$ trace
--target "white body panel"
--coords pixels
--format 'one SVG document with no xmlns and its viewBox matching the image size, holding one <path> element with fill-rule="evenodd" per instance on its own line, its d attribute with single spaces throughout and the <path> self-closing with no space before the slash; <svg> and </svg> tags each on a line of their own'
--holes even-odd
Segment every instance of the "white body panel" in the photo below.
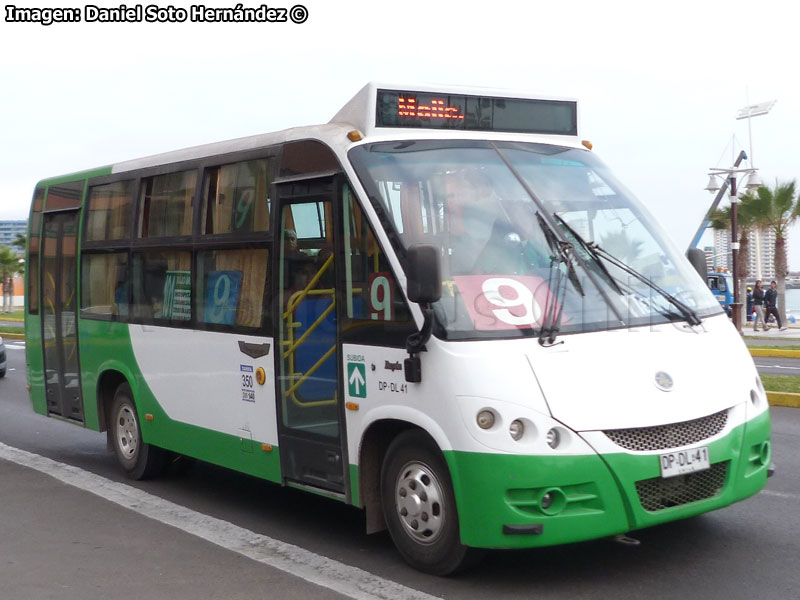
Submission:
<svg viewBox="0 0 800 600">
<path fill-rule="evenodd" d="M 554 417 L 577 431 L 634 428 L 691 420 L 749 400 L 749 391 L 755 388 L 756 371 L 744 344 L 724 315 L 704 319 L 703 328 L 692 330 L 683 322 L 630 330 L 620 330 L 561 337 L 564 343 L 556 347 L 531 353 L 531 360 Z M 671 391 L 662 391 L 655 384 L 655 374 L 660 371 L 668 373 L 675 383 Z"/>
<path fill-rule="evenodd" d="M 432 339 L 421 356 L 423 380 L 420 384 L 406 383 L 402 370 L 397 369 L 407 355 L 403 350 L 368 346 L 344 345 L 343 370 L 347 374 L 348 357 L 363 357 L 366 375 L 366 397 L 353 396 L 345 383 L 346 401 L 358 403 L 358 410 L 346 412 L 350 462 L 357 465 L 359 442 L 371 424 L 381 419 L 403 419 L 427 430 L 443 450 L 497 453 L 554 454 L 545 442 L 548 429 L 557 428 L 562 440 L 557 455 L 621 452 L 601 431 L 643 427 L 688 421 L 731 408 L 726 426 L 718 438 L 769 408 L 765 397 L 759 393 L 759 404 L 751 405 L 749 390 L 756 390 L 757 373 L 746 348 L 724 315 L 706 319 L 702 328 L 688 329 L 683 322 L 650 328 L 566 335 L 557 338 L 560 344 L 549 348 L 540 347 L 537 339 L 446 342 Z M 481 430 L 475 420 L 479 411 L 489 408 L 496 414 L 496 422 L 489 430 Z M 664 392 L 654 384 L 657 371 L 668 371 L 675 383 L 672 391 Z M 522 420 L 526 431 L 520 441 L 513 441 L 507 429 L 514 419 Z M 726 365 L 725 376 L 720 376 L 719 365 Z"/>
<path fill-rule="evenodd" d="M 275 394 L 274 361 L 274 344 L 272 338 L 141 325 L 130 325 L 129 330 L 136 361 L 147 384 L 163 409 L 172 420 L 239 437 L 249 432 L 255 441 L 278 445 Z M 238 341 L 254 344 L 269 344 L 269 353 L 259 358 L 251 358 L 240 351 Z M 267 378 L 262 386 L 255 381 L 255 372 L 261 366 L 264 370 Z M 242 375 L 250 375 L 253 380 L 252 386 L 242 381 Z M 253 393 L 252 401 L 243 398 L 250 389 Z"/>
</svg>

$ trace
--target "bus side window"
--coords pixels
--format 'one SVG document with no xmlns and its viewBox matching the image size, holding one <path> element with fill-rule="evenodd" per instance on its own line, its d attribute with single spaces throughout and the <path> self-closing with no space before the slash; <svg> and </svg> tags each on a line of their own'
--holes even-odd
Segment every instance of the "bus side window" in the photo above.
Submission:
<svg viewBox="0 0 800 600">
<path fill-rule="evenodd" d="M 266 248 L 257 249 L 208 250 L 198 253 L 195 297 L 197 301 L 197 321 L 211 325 L 256 328 L 261 327 L 266 312 L 264 298 L 267 281 L 268 252 Z"/>
<path fill-rule="evenodd" d="M 269 225 L 269 214 L 270 204 L 268 194 L 270 166 L 270 159 L 257 159 L 207 169 L 204 187 L 205 197 L 202 203 L 202 233 L 209 234 L 243 233 L 267 231 Z"/>
<path fill-rule="evenodd" d="M 191 318 L 191 282 L 190 253 L 186 251 L 147 251 L 134 254 L 133 267 L 133 316 L 145 322 L 155 321 L 177 323 L 188 322 Z"/>
<path fill-rule="evenodd" d="M 380 246 L 365 215 L 361 209 L 349 187 L 345 186 L 343 192 L 343 203 L 345 293 L 346 307 L 342 314 L 345 321 L 344 332 L 349 341 L 358 341 L 375 344 L 377 340 L 381 345 L 404 346 L 406 336 L 416 330 L 410 311 L 387 258 Z M 347 323 L 360 325 L 352 328 L 346 327 Z"/>
<path fill-rule="evenodd" d="M 124 321 L 128 314 L 128 299 L 127 252 L 114 252 L 112 253 L 84 253 L 82 259 L 81 277 L 82 281 L 81 308 L 81 317 L 89 316 L 105 318 L 117 318 Z"/>
<path fill-rule="evenodd" d="M 170 173 L 146 178 L 142 180 L 140 206 L 139 237 L 165 237 L 190 235 L 192 224 L 192 199 L 194 195 L 197 176 L 196 170 L 188 170 L 180 172 Z"/>
<path fill-rule="evenodd" d="M 134 190 L 135 180 L 131 179 L 102 185 L 92 186 L 88 192 L 86 221 L 84 227 L 84 241 L 98 241 L 121 240 L 129 238 L 131 231 L 131 210 L 134 200 Z"/>
</svg>

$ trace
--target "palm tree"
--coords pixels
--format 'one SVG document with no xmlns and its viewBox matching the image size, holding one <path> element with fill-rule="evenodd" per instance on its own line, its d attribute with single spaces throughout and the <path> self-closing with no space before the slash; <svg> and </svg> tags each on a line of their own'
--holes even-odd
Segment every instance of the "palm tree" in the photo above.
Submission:
<svg viewBox="0 0 800 600">
<path fill-rule="evenodd" d="M 786 252 L 786 238 L 789 228 L 800 215 L 800 198 L 796 198 L 796 184 L 794 180 L 787 183 L 781 183 L 777 181 L 773 189 L 763 186 L 758 188 L 752 206 L 755 218 L 762 228 L 775 232 L 775 245 L 774 264 L 778 293 L 778 307 L 782 322 L 786 323 L 785 304 L 786 283 L 785 279 L 788 272 L 788 264 Z"/>
<path fill-rule="evenodd" d="M 4 246 L 0 246 L 0 282 L 5 283 L 10 275 L 12 278 L 16 273 L 21 272 L 22 262 L 19 256 L 10 248 Z M 6 291 L 4 287 L 3 291 L 4 295 Z"/>
<path fill-rule="evenodd" d="M 623 229 L 619 231 L 607 234 L 602 238 L 601 242 L 602 248 L 626 264 L 631 264 L 639 257 L 643 245 L 642 241 L 628 238 L 627 230 Z"/>
<path fill-rule="evenodd" d="M 0 246 L 0 271 L 3 277 L 21 272 L 22 266 L 19 255 L 10 248 L 4 246 Z"/>
<path fill-rule="evenodd" d="M 742 317 L 739 323 L 746 324 L 745 308 L 747 303 L 743 301 L 746 297 L 746 282 L 748 274 L 749 250 L 749 233 L 759 225 L 757 212 L 754 208 L 755 197 L 749 192 L 740 196 L 740 202 L 737 212 L 737 227 L 740 247 L 738 252 L 736 270 L 737 279 L 734 283 L 739 291 L 738 297 L 742 303 Z M 715 229 L 729 231 L 731 227 L 731 206 L 721 210 L 717 210 L 711 217 L 711 226 Z"/>
</svg>

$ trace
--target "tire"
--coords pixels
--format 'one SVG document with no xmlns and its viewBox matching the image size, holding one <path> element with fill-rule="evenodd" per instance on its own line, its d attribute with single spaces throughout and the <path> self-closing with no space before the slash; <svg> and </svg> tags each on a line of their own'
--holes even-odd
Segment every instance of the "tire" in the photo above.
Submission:
<svg viewBox="0 0 800 600">
<path fill-rule="evenodd" d="M 6 373 L 6 371 L 4 368 L 1 372 L 0 370 L 0 378 L 1 378 L 5 377 Z"/>
<path fill-rule="evenodd" d="M 120 465 L 128 477 L 135 480 L 142 480 L 157 476 L 165 466 L 166 452 L 159 448 L 143 442 L 138 415 L 130 387 L 127 383 L 120 385 L 116 390 L 109 415 L 108 432 L 115 454 Z"/>
<path fill-rule="evenodd" d="M 476 551 L 461 544 L 458 515 L 449 471 L 440 450 L 429 436 L 419 429 L 402 433 L 390 444 L 383 462 L 381 473 L 381 496 L 384 515 L 392 540 L 405 561 L 417 570 L 436 575 L 449 575 L 470 565 L 480 556 Z"/>
</svg>

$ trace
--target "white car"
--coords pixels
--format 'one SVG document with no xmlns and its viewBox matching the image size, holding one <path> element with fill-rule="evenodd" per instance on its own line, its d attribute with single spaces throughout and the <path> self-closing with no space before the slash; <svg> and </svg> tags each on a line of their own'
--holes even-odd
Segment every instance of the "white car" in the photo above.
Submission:
<svg viewBox="0 0 800 600">
<path fill-rule="evenodd" d="M 6 375 L 7 365 L 6 352 L 6 348 L 4 343 L 2 337 L 0 337 L 0 379 Z"/>
</svg>

